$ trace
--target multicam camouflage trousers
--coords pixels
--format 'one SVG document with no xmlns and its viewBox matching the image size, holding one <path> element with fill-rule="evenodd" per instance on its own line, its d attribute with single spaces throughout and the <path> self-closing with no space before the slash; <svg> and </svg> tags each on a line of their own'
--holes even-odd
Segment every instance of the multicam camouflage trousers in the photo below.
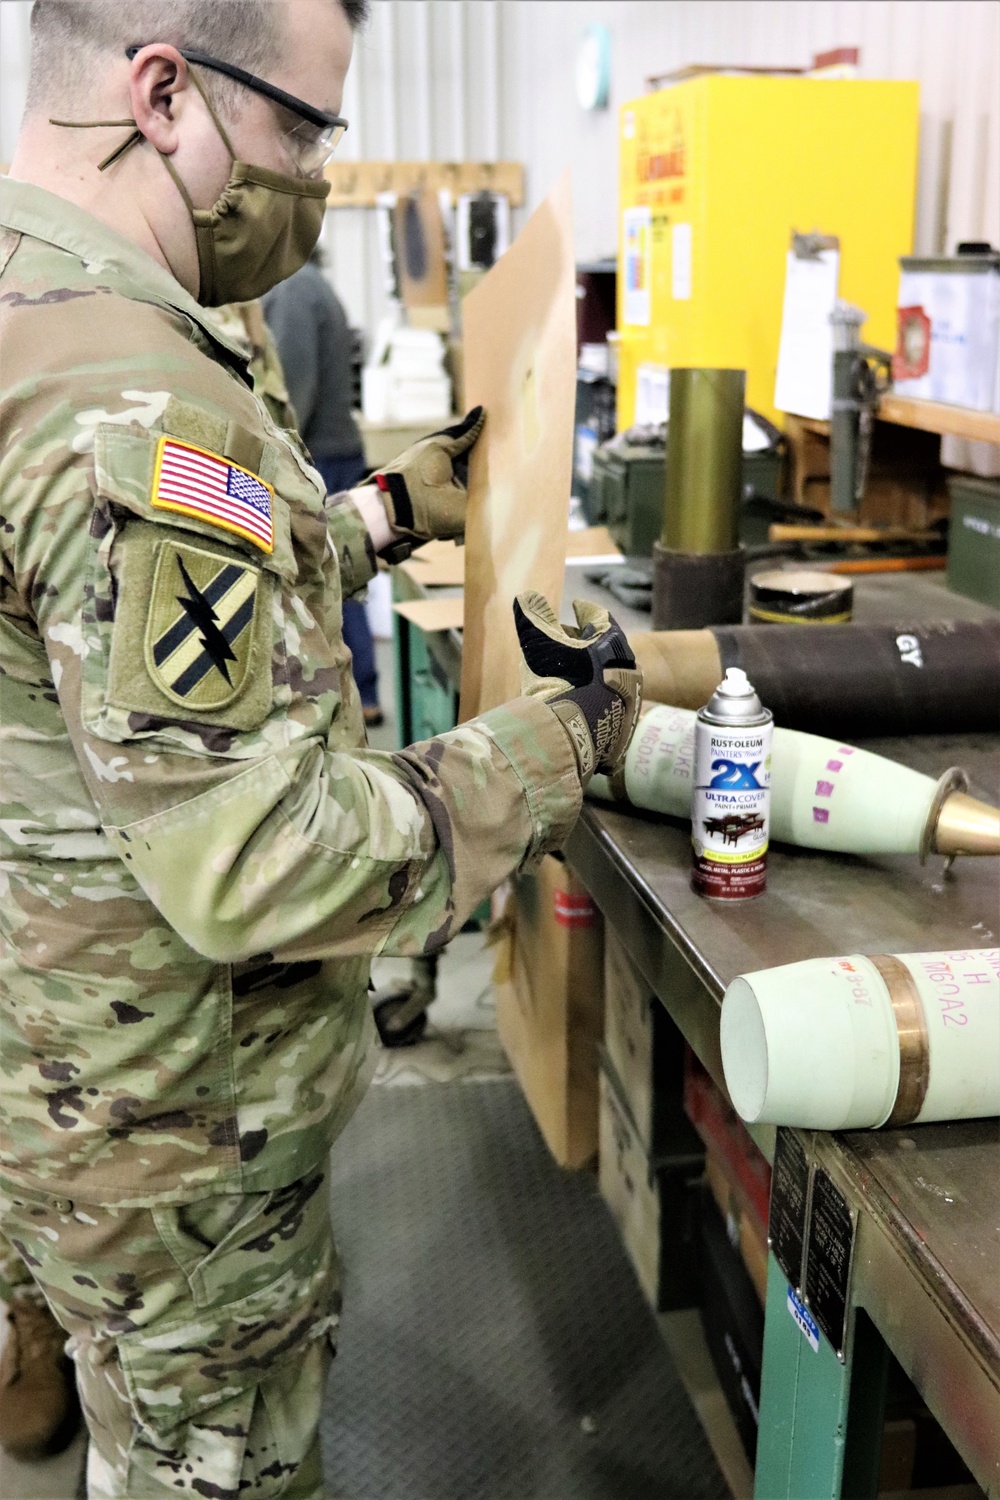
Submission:
<svg viewBox="0 0 1000 1500">
<path fill-rule="evenodd" d="M 34 1301 L 41 1304 L 45 1302 L 44 1294 L 31 1275 L 23 1259 L 4 1236 L 0 1233 L 0 1301 L 8 1302 L 15 1298 Z"/>
<path fill-rule="evenodd" d="M 191 1204 L 144 1208 L 112 1208 L 26 1190 L 0 1178 L 0 1229 L 23 1259 L 67 1334 L 90 1436 L 87 1481 L 90 1500 L 190 1494 L 224 1500 L 323 1500 L 318 1425 L 339 1311 L 339 1278 L 324 1173 L 316 1171 L 295 1183 L 268 1193 L 217 1196 Z M 9 1285 L 22 1274 L 0 1253 L 0 1268 Z"/>
</svg>

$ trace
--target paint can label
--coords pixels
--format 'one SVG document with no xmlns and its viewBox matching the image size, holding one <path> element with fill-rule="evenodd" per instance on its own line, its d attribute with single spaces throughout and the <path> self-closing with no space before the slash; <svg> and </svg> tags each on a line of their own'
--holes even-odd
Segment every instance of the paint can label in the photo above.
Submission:
<svg viewBox="0 0 1000 1500">
<path fill-rule="evenodd" d="M 699 894 L 720 899 L 746 899 L 761 894 L 765 890 L 769 823 L 772 723 L 758 724 L 748 727 L 710 725 L 698 716 L 695 738 L 695 785 L 692 805 L 693 887 Z"/>
</svg>

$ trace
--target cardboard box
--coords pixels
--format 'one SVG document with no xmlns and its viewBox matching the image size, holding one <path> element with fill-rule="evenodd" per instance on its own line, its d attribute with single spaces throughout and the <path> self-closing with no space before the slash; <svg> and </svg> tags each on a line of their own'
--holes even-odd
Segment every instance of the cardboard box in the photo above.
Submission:
<svg viewBox="0 0 1000 1500">
<path fill-rule="evenodd" d="M 601 1192 L 618 1225 L 624 1245 L 646 1297 L 657 1312 L 691 1306 L 697 1301 L 698 1278 L 695 1247 L 695 1196 L 704 1161 L 696 1140 L 690 1154 L 676 1154 L 661 1160 L 651 1159 L 642 1145 L 605 1052 L 601 1061 L 599 1183 Z"/>
<path fill-rule="evenodd" d="M 724 1158 L 711 1146 L 706 1150 L 705 1169 L 705 1180 L 722 1216 L 730 1242 L 739 1252 L 762 1306 L 766 1301 L 768 1243 L 766 1225 L 760 1221 L 754 1208 L 745 1197 L 740 1187 L 730 1176 Z"/>
<path fill-rule="evenodd" d="M 494 976 L 499 1036 L 548 1147 L 559 1165 L 574 1168 L 584 1166 L 596 1155 L 598 1140 L 598 1044 L 603 1030 L 603 921 L 587 892 L 564 862 L 547 855 L 535 873 L 520 877 L 507 904 Z"/>
<path fill-rule="evenodd" d="M 633 963 L 622 941 L 610 929 L 605 935 L 605 1014 L 604 1047 L 646 1154 L 655 1157 L 675 1148 L 679 1124 L 687 1121 L 683 1113 L 683 1043 L 675 1025 L 645 979 Z"/>
<path fill-rule="evenodd" d="M 768 1222 L 771 1172 L 769 1164 L 749 1135 L 744 1125 L 691 1050 L 685 1052 L 684 1109 L 700 1137 L 725 1165 L 726 1174 L 739 1188 L 742 1199 L 750 1206 L 758 1223 L 764 1225 Z"/>
<path fill-rule="evenodd" d="M 757 1440 L 764 1329 L 764 1312 L 745 1266 L 732 1244 L 707 1186 L 701 1201 L 698 1263 L 701 1276 L 702 1320 L 709 1349 L 736 1426 L 751 1464 L 754 1460 Z"/>
</svg>

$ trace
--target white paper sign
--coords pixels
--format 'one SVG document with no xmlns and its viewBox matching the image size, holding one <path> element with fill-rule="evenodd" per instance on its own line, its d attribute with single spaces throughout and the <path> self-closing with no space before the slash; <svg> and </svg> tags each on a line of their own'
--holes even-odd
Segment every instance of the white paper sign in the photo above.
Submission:
<svg viewBox="0 0 1000 1500">
<path fill-rule="evenodd" d="M 640 206 L 623 210 L 623 237 L 625 282 L 624 303 L 624 323 L 633 326 L 649 326 L 651 321 L 652 227 L 650 206 Z"/>
<path fill-rule="evenodd" d="M 690 300 L 692 295 L 692 227 L 690 223 L 677 223 L 672 226 L 672 295 L 675 300 Z"/>
<path fill-rule="evenodd" d="M 836 303 L 839 271 L 839 250 L 822 250 L 816 258 L 804 259 L 789 251 L 786 266 L 786 279 L 774 403 L 779 410 L 818 420 L 829 420 L 831 413 L 832 384 L 833 333 L 830 317 Z"/>
<path fill-rule="evenodd" d="M 669 396 L 670 374 L 668 367 L 648 362 L 641 362 L 637 370 L 635 415 L 634 420 L 636 425 L 659 425 L 667 422 L 669 417 Z"/>
</svg>

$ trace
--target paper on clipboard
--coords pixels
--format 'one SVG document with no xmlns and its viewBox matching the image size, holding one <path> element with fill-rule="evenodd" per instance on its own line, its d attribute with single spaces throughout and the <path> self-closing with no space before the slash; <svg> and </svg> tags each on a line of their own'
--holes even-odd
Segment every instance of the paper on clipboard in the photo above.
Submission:
<svg viewBox="0 0 1000 1500">
<path fill-rule="evenodd" d="M 787 255 L 785 288 L 774 402 L 779 410 L 818 420 L 829 420 L 831 413 L 832 386 L 833 334 L 830 316 L 837 301 L 840 251 L 835 248 L 825 248 L 804 257 L 792 249 Z"/>
</svg>

